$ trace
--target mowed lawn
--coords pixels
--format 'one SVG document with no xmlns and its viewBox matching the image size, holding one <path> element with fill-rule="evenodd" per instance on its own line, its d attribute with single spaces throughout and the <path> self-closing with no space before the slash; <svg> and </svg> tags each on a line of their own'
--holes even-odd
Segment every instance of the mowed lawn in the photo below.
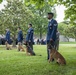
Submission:
<svg viewBox="0 0 76 75">
<path fill-rule="evenodd" d="M 24 53 L 26 52 L 18 52 L 17 49 L 9 50 L 5 50 L 5 46 L 0 46 L 0 75 L 76 75 L 76 44 L 60 44 L 60 48 L 59 51 L 65 58 L 67 63 L 68 64 L 64 66 L 60 66 L 56 64 L 56 62 L 47 63 L 49 62 L 46 60 L 47 58 L 46 45 L 36 45 L 34 46 L 34 50 L 36 54 L 36 56 L 28 56 Z M 43 56 L 38 56 L 41 55 Z"/>
</svg>

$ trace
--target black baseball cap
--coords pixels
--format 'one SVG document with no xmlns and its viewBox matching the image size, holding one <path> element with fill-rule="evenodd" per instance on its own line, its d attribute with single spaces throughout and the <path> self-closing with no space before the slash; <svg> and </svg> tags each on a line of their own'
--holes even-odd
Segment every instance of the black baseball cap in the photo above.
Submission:
<svg viewBox="0 0 76 75">
<path fill-rule="evenodd" d="M 47 14 L 50 15 L 54 16 L 54 13 L 50 12 Z"/>
</svg>

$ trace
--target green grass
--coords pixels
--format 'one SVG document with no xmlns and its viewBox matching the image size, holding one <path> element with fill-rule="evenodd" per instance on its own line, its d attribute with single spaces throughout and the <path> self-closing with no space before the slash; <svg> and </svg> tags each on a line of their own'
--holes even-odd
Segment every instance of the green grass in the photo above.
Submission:
<svg viewBox="0 0 76 75">
<path fill-rule="evenodd" d="M 47 55 L 46 50 L 46 46 L 42 45 L 43 46 L 39 45 L 35 45 L 34 47 L 34 50 L 37 55 L 37 56 L 26 56 L 25 52 L 17 52 L 17 49 L 11 50 L 5 50 L 5 46 L 0 46 L 0 75 L 75 75 L 76 73 L 76 44 L 66 44 L 68 45 L 64 44 L 60 44 L 60 47 L 59 52 L 66 58 L 67 64 L 66 66 L 60 66 L 55 63 L 56 62 L 50 63 L 48 63 L 47 59 L 46 61 Z M 43 56 L 39 56 L 40 54 Z"/>
<path fill-rule="evenodd" d="M 76 44 L 76 42 L 60 42 L 60 44 Z"/>
</svg>

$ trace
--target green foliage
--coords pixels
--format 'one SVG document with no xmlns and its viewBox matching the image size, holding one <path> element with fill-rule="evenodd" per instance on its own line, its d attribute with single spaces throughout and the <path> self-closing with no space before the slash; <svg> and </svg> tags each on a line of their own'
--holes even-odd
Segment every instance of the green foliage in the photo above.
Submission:
<svg viewBox="0 0 76 75">
<path fill-rule="evenodd" d="M 70 28 L 69 29 L 70 33 L 71 31 L 72 36 L 70 36 L 76 38 L 76 32 L 75 34 L 76 30 L 76 0 L 61 0 L 60 2 L 62 5 L 63 3 L 66 8 L 65 13 L 65 20 L 68 20 L 69 22 L 70 27 L 69 25 Z"/>
<path fill-rule="evenodd" d="M 47 3 L 51 5 L 49 6 L 52 6 L 58 2 L 60 1 L 57 0 L 25 0 L 25 3 L 28 1 L 27 5 L 29 5 L 29 2 L 36 5 L 37 8 L 43 8 L 45 6 L 45 2 L 47 2 Z"/>
<path fill-rule="evenodd" d="M 65 19 L 69 19 L 71 24 L 74 25 L 76 24 L 76 4 L 72 5 L 72 3 L 67 9 L 65 12 Z"/>
<path fill-rule="evenodd" d="M 39 0 L 27 0 L 29 1 L 25 0 L 25 5 L 29 7 L 30 10 L 34 13 L 34 17 L 32 21 L 31 21 L 34 27 L 35 33 L 40 35 L 40 38 L 42 38 L 42 34 L 45 34 L 47 30 L 45 29 L 47 29 L 48 21 L 46 17 L 47 13 L 53 11 L 51 12 L 55 13 L 55 17 L 54 18 L 56 17 L 56 12 L 55 7 L 50 5 L 48 2 L 49 1 Z"/>
<path fill-rule="evenodd" d="M 65 37 L 69 37 L 70 33 L 69 35 L 69 26 L 67 24 L 63 23 L 59 23 L 58 28 L 59 31 L 61 35 L 64 35 Z"/>
<path fill-rule="evenodd" d="M 31 11 L 24 5 L 22 1 L 18 0 L 8 0 L 7 2 L 9 3 L 5 6 L 5 10 L 4 8 L 0 13 L 1 13 L 0 17 L 1 15 L 0 19 L 0 23 L 1 27 L 0 27 L 2 30 L 3 33 L 7 27 L 8 28 L 10 29 L 12 34 L 14 35 L 18 34 L 16 33 L 17 31 L 17 27 L 20 26 L 24 32 L 25 35 L 26 32 L 25 31 L 27 28 L 27 26 L 26 26 L 30 20 L 30 16 L 32 20 L 33 15 Z M 3 28 L 3 26 L 4 26 L 4 27 Z"/>
<path fill-rule="evenodd" d="M 0 2 L 1 4 L 2 0 L 0 0 Z"/>
<path fill-rule="evenodd" d="M 76 40 L 76 34 L 75 30 L 76 32 L 76 27 L 75 27 L 72 25 L 68 23 L 62 22 L 64 23 L 59 23 L 58 29 L 61 35 L 63 35 L 68 38 L 75 38 Z"/>
<path fill-rule="evenodd" d="M 42 34 L 45 34 L 46 32 L 46 30 L 48 22 L 46 17 L 47 13 L 53 11 L 55 14 L 55 18 L 56 16 L 56 12 L 55 8 L 51 6 L 48 2 L 49 1 L 39 0 L 35 1 L 37 0 L 25 0 L 25 4 L 24 5 L 23 0 L 7 0 L 8 3 L 4 10 L 3 9 L 1 13 L 0 11 L 1 15 L 0 16 L 0 21 L 1 29 L 0 33 L 4 33 L 5 29 L 8 28 L 10 29 L 13 35 L 18 33 L 16 31 L 16 30 L 18 26 L 22 26 L 21 27 L 23 31 L 25 35 L 26 34 L 27 26 L 25 26 L 29 23 L 32 23 L 35 31 L 35 34 L 39 34 L 40 36 L 40 38 L 42 38 Z"/>
<path fill-rule="evenodd" d="M 24 53 L 26 52 L 17 52 L 17 49 L 9 50 L 5 50 L 5 46 L 0 46 L 0 75 L 75 75 L 76 73 L 76 46 L 75 48 L 76 44 L 63 44 L 61 45 L 60 43 L 60 47 L 59 51 L 65 58 L 67 63 L 68 64 L 64 66 L 60 66 L 55 63 L 57 62 L 53 62 L 49 63 L 47 60 L 46 50 L 46 46 L 39 45 L 35 45 L 34 48 L 34 50 L 36 54 L 36 56 L 28 56 Z M 41 54 L 43 56 L 38 56 Z"/>
<path fill-rule="evenodd" d="M 32 23 L 34 26 L 35 34 L 40 34 L 41 31 L 43 35 L 44 34 L 46 33 L 47 25 L 48 23 L 46 22 L 48 22 L 46 18 L 41 17 L 37 15 L 36 14 L 32 22 Z"/>
<path fill-rule="evenodd" d="M 60 4 L 60 5 L 63 4 L 66 7 L 66 10 L 65 10 L 65 20 L 68 20 L 70 25 L 68 27 L 65 27 L 65 31 L 64 32 L 61 32 L 61 34 L 65 34 L 65 36 L 70 36 L 70 37 L 76 38 L 75 36 L 76 36 L 75 30 L 76 30 L 76 0 L 47 0 L 48 4 L 50 4 L 52 7 L 54 5 Z M 39 5 L 41 8 L 44 4 L 45 3 L 45 0 L 33 0 L 34 3 L 38 3 L 37 7 Z M 60 28 L 64 29 L 63 27 Z M 67 35 L 66 33 L 68 33 Z M 66 33 L 63 33 L 66 32 Z M 72 31 L 71 31 L 72 30 Z M 69 34 L 69 35 L 68 35 Z"/>
<path fill-rule="evenodd" d="M 76 27 L 74 25 L 70 25 L 70 29 L 69 29 L 71 34 L 73 35 L 70 37 L 75 38 L 76 41 Z"/>
</svg>

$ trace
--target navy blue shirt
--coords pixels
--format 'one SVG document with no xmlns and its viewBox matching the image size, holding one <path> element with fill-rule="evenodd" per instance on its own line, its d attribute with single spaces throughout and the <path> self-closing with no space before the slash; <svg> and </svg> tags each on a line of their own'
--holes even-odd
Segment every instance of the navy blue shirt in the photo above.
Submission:
<svg viewBox="0 0 76 75">
<path fill-rule="evenodd" d="M 18 33 L 18 37 L 17 38 L 18 42 L 22 42 L 23 40 L 23 34 L 21 29 Z"/>
<path fill-rule="evenodd" d="M 33 28 L 29 28 L 27 32 L 26 39 L 26 41 L 30 42 L 29 41 L 33 42 L 33 36 L 34 32 Z"/>
<path fill-rule="evenodd" d="M 56 36 L 57 28 L 58 25 L 56 20 L 52 19 L 53 20 L 49 21 L 47 32 L 47 39 L 45 40 L 50 41 L 51 38 L 54 42 L 56 40 Z"/>
<path fill-rule="evenodd" d="M 5 38 L 8 43 L 10 44 L 10 31 L 7 31 L 6 34 L 6 38 Z"/>
</svg>

